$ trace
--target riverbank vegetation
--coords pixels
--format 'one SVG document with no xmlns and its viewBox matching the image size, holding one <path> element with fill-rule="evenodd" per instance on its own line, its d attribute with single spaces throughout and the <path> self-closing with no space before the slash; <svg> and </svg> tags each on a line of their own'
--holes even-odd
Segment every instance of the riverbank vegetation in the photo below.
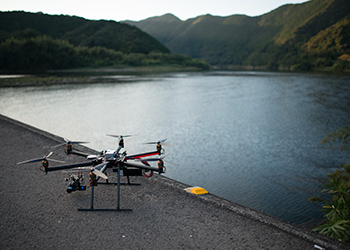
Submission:
<svg viewBox="0 0 350 250">
<path fill-rule="evenodd" d="M 126 66 L 150 66 L 169 65 L 187 67 L 199 70 L 206 70 L 210 68 L 209 64 L 201 60 L 192 59 L 190 56 L 158 52 L 151 52 L 147 54 L 143 53 L 127 53 L 103 47 L 74 46 L 67 41 L 58 39 L 54 39 L 45 35 L 43 36 L 38 36 L 22 37 L 18 38 L 12 37 L 6 40 L 0 44 L 0 69 L 3 71 L 24 71 L 62 69 L 67 69 L 87 67 Z M 29 33 L 28 29 L 26 32 Z"/>
<path fill-rule="evenodd" d="M 325 189 L 322 191 L 331 195 L 331 198 L 324 199 L 318 198 L 310 198 L 310 201 L 320 201 L 324 204 L 323 209 L 326 219 L 324 223 L 313 230 L 330 237 L 350 244 L 350 164 L 346 163 L 341 166 L 341 168 L 328 175 L 328 180 L 325 184 Z M 350 127 L 344 127 L 328 135 L 321 143 L 336 143 L 340 150 L 350 150 Z"/>
</svg>

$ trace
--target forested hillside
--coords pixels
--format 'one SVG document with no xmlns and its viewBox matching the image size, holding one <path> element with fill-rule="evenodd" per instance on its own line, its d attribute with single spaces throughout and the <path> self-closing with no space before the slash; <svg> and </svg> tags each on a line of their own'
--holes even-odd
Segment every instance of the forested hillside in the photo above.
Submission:
<svg viewBox="0 0 350 250">
<path fill-rule="evenodd" d="M 159 17 L 155 17 L 136 22 L 126 20 L 126 23 L 136 26 L 158 39 L 174 53 L 187 54 L 195 58 L 204 59 L 213 65 L 222 66 L 242 66 L 260 68 L 309 70 L 318 69 L 345 69 L 349 67 L 349 61 L 343 60 L 350 52 L 350 42 L 347 30 L 350 11 L 350 0 L 312 0 L 301 4 L 290 4 L 282 6 L 264 15 L 253 17 L 242 15 L 235 15 L 224 17 L 205 15 L 183 21 L 170 14 Z"/>
<path fill-rule="evenodd" d="M 94 47 L 98 46 L 127 53 L 141 53 L 160 52 L 167 53 L 170 51 L 157 40 L 139 29 L 130 25 L 113 21 L 100 20 L 98 21 L 88 20 L 80 17 L 60 15 L 48 15 L 40 13 L 18 12 L 0 12 L 0 43 L 6 39 L 11 37 L 16 36 L 25 30 L 32 30 L 36 32 L 40 35 L 46 35 L 54 39 L 65 40 L 75 46 L 81 46 Z"/>
<path fill-rule="evenodd" d="M 203 68 L 210 67 L 205 62 L 194 60 L 188 56 L 169 54 L 169 49 L 153 37 L 137 28 L 127 24 L 103 20 L 96 21 L 88 20 L 80 17 L 59 15 L 49 15 L 41 13 L 16 12 L 0 12 L 0 70 L 31 70 L 64 69 L 82 67 L 96 67 L 116 65 L 142 66 L 172 64 Z"/>
</svg>

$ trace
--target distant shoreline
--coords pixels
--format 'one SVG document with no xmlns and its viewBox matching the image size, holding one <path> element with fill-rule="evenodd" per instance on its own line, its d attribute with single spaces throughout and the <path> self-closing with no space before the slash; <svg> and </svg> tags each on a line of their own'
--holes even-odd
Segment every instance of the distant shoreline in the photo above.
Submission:
<svg viewBox="0 0 350 250">
<path fill-rule="evenodd" d="M 54 70 L 39 72 L 12 72 L 14 73 L 6 72 L 0 73 L 0 87 L 14 86 L 31 86 L 44 85 L 63 84 L 80 83 L 107 82 L 115 82 L 115 79 L 111 78 L 105 78 L 99 77 L 99 75 L 112 74 L 116 74 L 125 75 L 133 73 L 142 74 L 176 72 L 198 72 L 204 70 L 194 67 L 170 66 L 158 66 L 146 67 L 140 66 L 142 67 L 122 67 L 88 68 L 84 68 L 61 70 Z"/>
<path fill-rule="evenodd" d="M 17 72 L 0 72 L 0 87 L 12 87 L 49 85 L 60 84 L 89 83 L 100 82 L 116 82 L 116 79 L 112 78 L 102 77 L 108 75 L 123 75 L 136 74 L 140 75 L 147 74 L 168 73 L 175 72 L 189 72 L 218 71 L 220 70 L 225 71 L 257 71 L 282 72 L 305 73 L 313 73 L 332 74 L 349 75 L 350 72 L 338 72 L 322 70 L 318 71 L 307 71 L 279 70 L 274 71 L 266 68 L 268 67 L 238 66 L 234 66 L 214 67 L 210 70 L 205 70 L 194 67 L 175 66 L 173 65 L 167 66 L 166 64 L 161 66 L 151 66 L 129 67 L 125 66 L 119 67 L 87 68 L 83 68 L 60 70 L 39 71 Z M 123 81 L 123 79 L 118 79 L 119 83 Z"/>
</svg>

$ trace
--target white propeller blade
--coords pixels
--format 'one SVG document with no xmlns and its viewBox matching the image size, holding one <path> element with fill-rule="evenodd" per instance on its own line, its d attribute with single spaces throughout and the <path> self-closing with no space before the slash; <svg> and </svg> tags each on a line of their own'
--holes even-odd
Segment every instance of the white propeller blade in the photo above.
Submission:
<svg viewBox="0 0 350 250">
<path fill-rule="evenodd" d="M 60 163 L 64 163 L 66 162 L 58 160 L 52 159 L 48 160 L 51 161 L 52 161 Z"/>
<path fill-rule="evenodd" d="M 109 178 L 102 172 L 96 169 L 93 169 L 92 172 L 96 175 L 106 180 Z"/>
<path fill-rule="evenodd" d="M 156 142 L 148 142 L 143 144 L 158 144 L 170 147 L 174 147 L 172 145 L 165 143 L 164 142 L 168 139 L 164 139 Z"/>
<path fill-rule="evenodd" d="M 31 163 L 43 161 L 45 159 L 47 159 L 48 161 L 48 159 L 53 153 L 54 152 L 50 152 L 48 155 L 44 156 L 41 158 L 37 158 L 29 160 L 23 161 L 16 164 L 19 165 L 23 165 L 21 164 Z M 66 163 L 63 161 L 56 160 L 54 159 L 50 159 L 50 161 L 52 161 L 60 163 Z"/>
<path fill-rule="evenodd" d="M 33 159 L 24 161 L 17 163 L 17 165 L 20 165 L 28 163 L 38 162 L 43 160 L 43 158 L 35 158 L 37 159 Z"/>
</svg>

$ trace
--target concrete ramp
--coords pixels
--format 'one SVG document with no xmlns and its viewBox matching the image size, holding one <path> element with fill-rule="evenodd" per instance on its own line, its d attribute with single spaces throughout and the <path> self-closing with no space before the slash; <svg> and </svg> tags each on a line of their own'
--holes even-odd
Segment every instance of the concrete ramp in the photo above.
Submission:
<svg viewBox="0 0 350 250">
<path fill-rule="evenodd" d="M 90 189 L 67 194 L 66 190 L 68 183 L 64 180 L 67 174 L 59 171 L 46 174 L 39 171 L 40 162 L 17 166 L 17 162 L 40 157 L 52 151 L 51 147 L 63 141 L 61 138 L 0 115 L 1 186 L 0 190 L 1 220 L 0 249 L 289 249 L 316 249 L 315 245 L 328 249 L 346 249 L 344 244 L 325 238 L 317 234 L 300 228 L 267 215 L 209 194 L 196 196 L 185 191 L 186 185 L 156 174 L 152 178 L 134 177 L 130 181 L 141 183 L 137 186 L 122 185 L 121 190 L 120 207 L 133 210 L 129 212 L 81 212 L 76 209 L 90 207 Z M 95 189 L 94 208 L 115 208 L 117 201 L 117 190 L 115 185 L 98 185 Z M 57 148 L 51 157 L 71 163 L 84 161 L 82 157 L 65 155 L 62 148 Z M 79 150 L 95 153 L 93 150 L 80 146 Z M 116 174 L 110 172 L 110 181 L 116 181 Z M 88 174 L 85 174 L 85 181 L 88 182 Z"/>
</svg>

